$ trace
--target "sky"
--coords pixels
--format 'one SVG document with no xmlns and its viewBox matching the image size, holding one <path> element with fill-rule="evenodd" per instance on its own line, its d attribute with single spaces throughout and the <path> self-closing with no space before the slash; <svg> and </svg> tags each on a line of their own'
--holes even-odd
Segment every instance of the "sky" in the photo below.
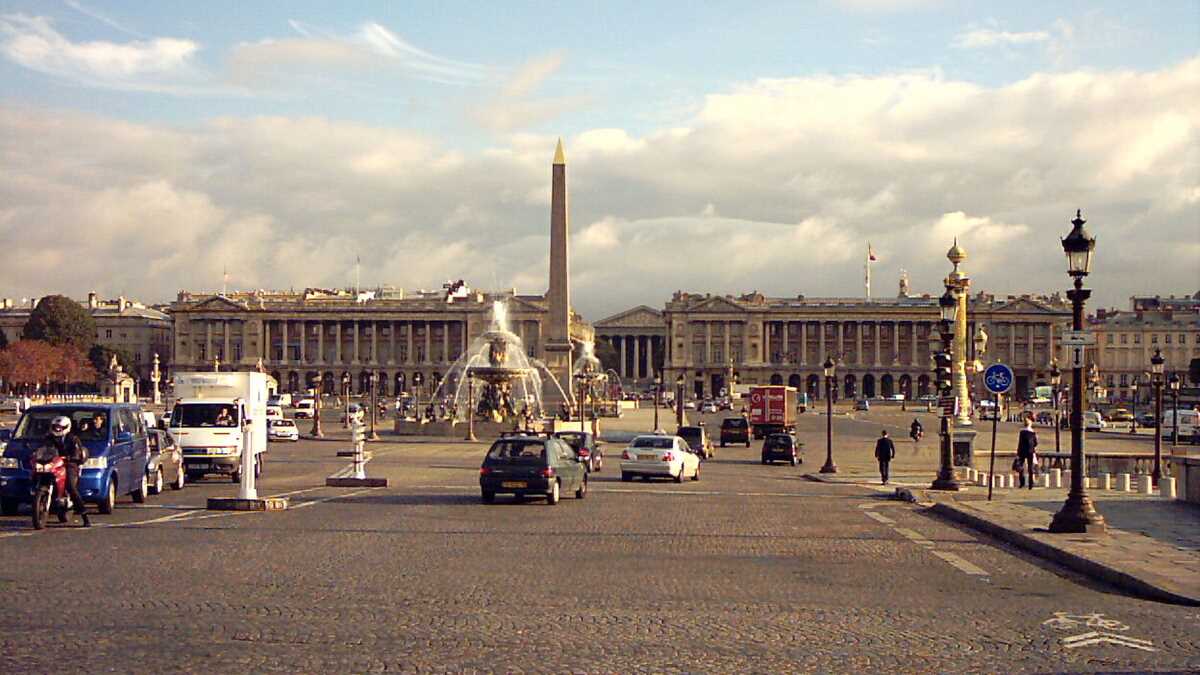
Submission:
<svg viewBox="0 0 1200 675">
<path fill-rule="evenodd" d="M 1055 292 L 1069 285 L 1060 242 L 1079 208 L 1098 241 L 1092 276 L 1093 306 L 1126 307 L 1130 295 L 1194 293 L 1200 289 L 1200 2 L 939 2 L 935 0 L 817 0 L 802 3 L 740 2 L 397 3 L 393 2 L 132 2 L 0 0 L 0 296 L 19 299 L 54 292 L 171 300 L 179 290 L 219 290 L 226 271 L 231 289 L 341 287 L 353 284 L 359 259 L 362 284 L 431 290 L 460 277 L 476 288 L 543 293 L 547 283 L 550 162 L 559 136 L 566 149 L 570 200 L 572 303 L 588 320 L 600 319 L 641 303 L 658 308 L 676 291 L 861 297 L 868 244 L 874 252 L 872 294 L 894 296 L 903 270 L 916 292 L 940 293 L 954 238 L 966 249 L 973 288 L 1000 295 Z"/>
</svg>

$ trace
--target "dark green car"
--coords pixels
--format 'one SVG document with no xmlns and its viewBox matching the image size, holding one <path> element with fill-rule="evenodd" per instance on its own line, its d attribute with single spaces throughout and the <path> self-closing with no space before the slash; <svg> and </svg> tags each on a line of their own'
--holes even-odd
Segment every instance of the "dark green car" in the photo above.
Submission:
<svg viewBox="0 0 1200 675">
<path fill-rule="evenodd" d="M 586 497 L 588 486 L 587 469 L 567 443 L 556 437 L 532 436 L 510 436 L 499 439 L 493 443 L 484 459 L 480 472 L 481 499 L 485 503 L 492 503 L 497 494 L 513 494 L 520 500 L 530 496 L 545 497 L 549 505 L 558 504 L 562 493 L 573 490 L 577 499 Z"/>
</svg>

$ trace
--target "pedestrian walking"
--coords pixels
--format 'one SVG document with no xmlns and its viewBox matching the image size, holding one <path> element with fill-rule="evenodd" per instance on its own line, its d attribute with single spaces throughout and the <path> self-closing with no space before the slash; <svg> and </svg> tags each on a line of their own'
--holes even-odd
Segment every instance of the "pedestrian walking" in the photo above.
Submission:
<svg viewBox="0 0 1200 675">
<path fill-rule="evenodd" d="M 1033 417 L 1032 413 L 1026 413 L 1024 428 L 1020 431 L 1017 450 L 1017 458 L 1020 487 L 1026 487 L 1027 482 L 1029 489 L 1033 489 L 1036 452 L 1038 441 L 1037 434 L 1033 427 Z"/>
<path fill-rule="evenodd" d="M 882 484 L 885 485 L 889 482 L 889 469 L 890 461 L 896 456 L 896 450 L 893 441 L 889 438 L 887 430 L 881 431 L 881 437 L 877 440 L 875 448 L 875 456 L 878 461 Z"/>
</svg>

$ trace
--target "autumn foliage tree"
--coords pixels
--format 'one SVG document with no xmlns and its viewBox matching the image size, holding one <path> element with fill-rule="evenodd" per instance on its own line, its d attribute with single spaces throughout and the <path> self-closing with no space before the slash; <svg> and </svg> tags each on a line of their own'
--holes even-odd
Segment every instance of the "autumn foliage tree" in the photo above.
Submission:
<svg viewBox="0 0 1200 675">
<path fill-rule="evenodd" d="M 8 386 L 29 392 L 55 384 L 65 386 L 74 384 L 95 382 L 96 372 L 82 351 L 70 344 L 58 346 L 39 340 L 21 340 L 0 351 L 0 376 Z"/>
</svg>

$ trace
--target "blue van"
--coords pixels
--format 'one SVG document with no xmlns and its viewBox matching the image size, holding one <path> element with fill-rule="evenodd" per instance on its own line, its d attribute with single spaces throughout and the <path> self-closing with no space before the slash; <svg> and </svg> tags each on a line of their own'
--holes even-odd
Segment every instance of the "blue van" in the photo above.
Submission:
<svg viewBox="0 0 1200 675">
<path fill-rule="evenodd" d="M 0 511 L 5 515 L 15 515 L 20 504 L 32 501 L 32 485 L 28 462 L 29 455 L 44 443 L 51 419 L 64 415 L 72 420 L 72 432 L 77 434 L 88 450 L 89 458 L 82 469 L 79 484 L 80 494 L 86 502 L 97 504 L 100 513 L 111 513 L 118 494 L 129 493 L 137 503 L 144 501 L 149 490 L 146 468 L 149 458 L 147 432 L 139 404 L 79 403 L 34 406 L 24 412 L 0 458 Z"/>
</svg>

